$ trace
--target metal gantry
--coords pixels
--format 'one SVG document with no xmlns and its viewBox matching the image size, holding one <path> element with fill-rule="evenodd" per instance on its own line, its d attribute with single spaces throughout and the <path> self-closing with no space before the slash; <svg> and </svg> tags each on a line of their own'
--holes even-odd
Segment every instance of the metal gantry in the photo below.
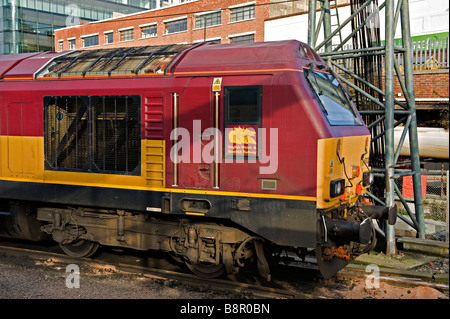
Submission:
<svg viewBox="0 0 450 319">
<path fill-rule="evenodd" d="M 394 207 L 396 194 L 411 219 L 398 215 L 403 220 L 415 229 L 419 238 L 425 238 L 425 232 L 418 138 L 413 73 L 413 52 L 410 29 L 409 0 L 385 0 L 384 2 L 376 0 L 350 0 L 351 14 L 341 24 L 338 15 L 333 23 L 333 11 L 338 12 L 336 0 L 309 0 L 308 29 L 308 44 L 316 50 L 336 72 L 341 81 L 346 84 L 349 91 L 372 134 L 372 147 L 370 162 L 377 180 L 369 195 L 377 204 Z M 404 176 L 412 176 L 414 197 L 414 214 L 410 209 L 394 180 Z M 376 229 L 386 238 L 386 253 L 393 256 L 397 253 L 395 242 L 395 227 L 387 222 Z M 409 138 L 411 160 L 409 169 L 400 169 L 405 163 L 398 163 L 400 152 L 407 134 Z M 396 99 L 394 93 L 395 80 L 397 80 L 403 92 L 406 102 L 401 102 Z M 405 127 L 396 150 L 394 144 L 394 128 L 401 125 Z M 379 17 L 382 13 L 385 17 L 385 42 L 380 41 L 380 32 Z M 401 45 L 396 47 L 394 39 L 396 28 L 401 27 Z M 394 56 L 398 53 L 403 53 L 403 74 Z M 351 33 L 343 39 L 341 33 L 344 27 L 351 25 Z M 317 44 L 320 33 L 323 33 L 323 41 Z M 316 13 L 320 12 L 320 17 L 316 19 Z"/>
</svg>

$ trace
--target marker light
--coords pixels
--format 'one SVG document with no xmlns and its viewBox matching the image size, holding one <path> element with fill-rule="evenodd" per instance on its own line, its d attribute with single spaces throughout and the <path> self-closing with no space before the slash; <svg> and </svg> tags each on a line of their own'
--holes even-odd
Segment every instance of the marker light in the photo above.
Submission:
<svg viewBox="0 0 450 319">
<path fill-rule="evenodd" d="M 359 176 L 360 174 L 360 166 L 354 165 L 352 165 L 352 177 L 354 178 Z"/>
<path fill-rule="evenodd" d="M 372 172 L 364 172 L 362 182 L 363 180 L 363 185 L 364 187 L 368 186 L 372 184 L 374 180 L 374 176 Z"/>
<path fill-rule="evenodd" d="M 345 181 L 344 179 L 340 179 L 338 180 L 334 180 L 330 182 L 330 197 L 332 198 L 337 197 L 345 193 Z"/>
</svg>

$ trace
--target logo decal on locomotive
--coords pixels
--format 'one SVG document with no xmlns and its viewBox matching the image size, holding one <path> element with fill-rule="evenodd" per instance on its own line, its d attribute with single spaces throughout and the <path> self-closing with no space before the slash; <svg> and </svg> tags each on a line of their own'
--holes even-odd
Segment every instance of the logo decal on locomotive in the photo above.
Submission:
<svg viewBox="0 0 450 319">
<path fill-rule="evenodd" d="M 270 128 L 268 139 L 266 128 L 260 128 L 256 125 L 250 125 L 230 126 L 225 129 L 225 135 L 227 138 L 225 142 L 225 157 L 223 160 L 223 136 L 221 131 L 211 127 L 201 131 L 201 120 L 193 120 L 192 138 L 189 131 L 185 128 L 178 128 L 170 133 L 170 139 L 176 141 L 172 147 L 170 153 L 172 163 L 205 163 L 212 164 L 215 160 L 215 154 L 218 154 L 217 159 L 217 163 L 252 163 L 269 164 L 266 166 L 260 166 L 259 169 L 260 174 L 273 174 L 277 172 L 278 168 L 278 128 Z M 201 141 L 211 141 L 204 145 Z M 258 144 L 262 145 L 261 149 L 258 148 Z M 269 148 L 271 153 L 266 154 Z M 193 153 L 191 158 L 191 148 Z"/>
<path fill-rule="evenodd" d="M 258 155 L 257 142 L 257 135 L 256 131 L 257 125 L 253 125 L 251 126 L 247 125 L 243 127 L 240 126 L 231 128 L 232 127 L 227 127 L 228 133 L 228 138 L 226 148 L 226 156 L 252 156 L 256 157 Z"/>
</svg>

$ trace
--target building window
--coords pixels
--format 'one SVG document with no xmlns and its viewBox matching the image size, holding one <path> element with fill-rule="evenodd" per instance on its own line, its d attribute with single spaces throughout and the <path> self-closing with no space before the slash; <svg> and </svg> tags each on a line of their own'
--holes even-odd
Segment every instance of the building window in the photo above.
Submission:
<svg viewBox="0 0 450 319">
<path fill-rule="evenodd" d="M 141 38 L 147 38 L 156 37 L 157 35 L 157 25 L 155 24 L 152 25 L 144 26 L 141 27 Z"/>
<path fill-rule="evenodd" d="M 113 32 L 107 32 L 109 33 L 105 33 L 105 44 L 112 44 L 113 42 Z"/>
<path fill-rule="evenodd" d="M 129 29 L 123 30 L 120 31 L 119 29 L 120 35 L 120 40 L 121 42 L 126 41 L 132 41 L 134 38 L 134 32 L 133 28 Z"/>
<path fill-rule="evenodd" d="M 76 39 L 70 39 L 69 41 L 68 39 L 69 45 L 69 49 L 71 50 L 75 50 L 76 48 Z"/>
<path fill-rule="evenodd" d="M 53 97 L 44 97 L 45 128 L 44 126 L 46 169 L 99 173 L 140 175 L 140 96 L 55 96 Z"/>
<path fill-rule="evenodd" d="M 218 39 L 208 39 L 203 42 L 210 43 L 214 43 L 221 44 L 221 38 L 216 38 Z"/>
<path fill-rule="evenodd" d="M 239 36 L 231 37 L 231 43 L 249 42 L 253 42 L 255 41 L 254 38 L 255 34 L 247 34 L 249 35 L 245 35 Z"/>
<path fill-rule="evenodd" d="M 59 41 L 59 51 L 63 51 L 64 50 L 63 47 L 63 41 Z"/>
<path fill-rule="evenodd" d="M 170 34 L 180 32 L 187 31 L 187 18 L 183 18 L 185 19 L 175 20 L 177 21 L 166 22 L 166 34 Z"/>
<path fill-rule="evenodd" d="M 88 47 L 95 46 L 99 44 L 99 40 L 98 35 L 94 35 L 92 36 L 88 36 L 83 38 L 83 47 Z"/>
<path fill-rule="evenodd" d="M 221 11 L 217 11 L 212 13 L 196 15 L 195 18 L 195 26 L 197 29 L 202 28 L 216 26 L 221 25 Z"/>
<path fill-rule="evenodd" d="M 247 20 L 256 18 L 255 17 L 255 6 L 253 3 L 252 5 L 244 6 L 239 7 L 231 9 L 231 22 L 235 22 Z"/>
</svg>

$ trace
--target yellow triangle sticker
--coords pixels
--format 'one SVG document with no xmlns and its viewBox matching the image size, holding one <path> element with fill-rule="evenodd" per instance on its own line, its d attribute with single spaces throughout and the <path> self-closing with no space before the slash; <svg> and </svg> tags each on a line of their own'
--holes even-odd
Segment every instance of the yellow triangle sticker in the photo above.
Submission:
<svg viewBox="0 0 450 319">
<path fill-rule="evenodd" d="M 217 92 L 221 91 L 221 88 L 222 78 L 214 78 L 213 83 L 213 92 Z"/>
</svg>

